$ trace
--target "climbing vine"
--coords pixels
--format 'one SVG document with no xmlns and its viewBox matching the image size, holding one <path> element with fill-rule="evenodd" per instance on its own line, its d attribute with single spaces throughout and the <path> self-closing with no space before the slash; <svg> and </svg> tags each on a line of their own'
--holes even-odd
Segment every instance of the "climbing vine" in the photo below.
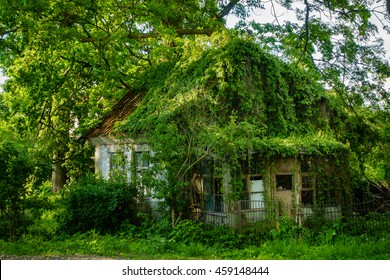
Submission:
<svg viewBox="0 0 390 280">
<path fill-rule="evenodd" d="M 184 46 L 181 59 L 175 62 L 163 63 L 151 70 L 146 79 L 141 79 L 139 87 L 147 90 L 146 97 L 134 113 L 121 125 L 119 130 L 122 134 L 148 143 L 154 153 L 152 159 L 156 172 L 165 172 L 166 185 L 162 187 L 160 194 L 171 203 L 171 207 L 178 207 L 182 198 L 182 192 L 190 178 L 192 169 L 208 156 L 231 167 L 233 174 L 237 174 L 242 158 L 250 151 L 256 151 L 266 158 L 275 157 L 297 156 L 303 152 L 309 155 L 335 155 L 348 149 L 345 145 L 335 140 L 330 118 L 323 108 L 329 106 L 328 94 L 314 74 L 287 63 L 264 51 L 250 39 L 224 34 L 216 34 L 208 39 L 198 39 L 195 44 Z M 152 79 L 154 83 L 149 83 L 147 79 Z"/>
</svg>

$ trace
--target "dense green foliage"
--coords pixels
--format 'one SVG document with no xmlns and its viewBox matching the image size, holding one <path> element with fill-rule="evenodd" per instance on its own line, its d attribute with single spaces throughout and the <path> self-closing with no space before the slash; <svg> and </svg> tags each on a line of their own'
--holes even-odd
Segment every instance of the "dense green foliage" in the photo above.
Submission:
<svg viewBox="0 0 390 280">
<path fill-rule="evenodd" d="M 137 210 L 138 206 L 137 199 L 139 196 L 137 188 L 128 183 L 125 179 L 116 178 L 108 180 L 92 176 L 88 176 L 73 184 L 64 192 L 63 205 L 63 212 L 59 218 L 61 225 L 61 231 L 69 233 L 85 232 L 91 230 L 95 230 L 99 232 L 110 232 L 118 229 L 122 223 L 127 222 L 133 224 L 137 224 Z"/>
<path fill-rule="evenodd" d="M 94 178 L 88 178 L 88 180 L 79 182 L 71 189 L 65 191 L 65 204 L 61 193 L 50 193 L 50 185 L 46 184 L 45 191 L 31 193 L 26 201 L 25 226 L 21 227 L 23 233 L 10 243 L 4 235 L 0 242 L 0 258 L 79 259 L 111 258 L 116 259 L 389 259 L 389 247 L 388 230 L 390 226 L 389 214 L 375 213 L 346 220 L 342 219 L 335 222 L 320 220 L 307 220 L 305 227 L 299 227 L 288 217 L 281 217 L 275 221 L 265 221 L 243 233 L 237 233 L 234 229 L 223 227 L 210 227 L 198 222 L 187 220 L 180 220 L 176 227 L 172 228 L 169 218 L 162 217 L 158 218 L 147 215 L 145 211 L 137 212 L 133 204 L 128 207 L 121 202 L 129 202 L 127 197 L 121 196 L 130 189 L 119 181 L 109 182 Z M 118 212 L 119 203 L 124 209 L 125 217 Z M 67 208 L 73 202 L 79 203 L 75 207 Z M 137 213 L 137 223 L 130 219 Z M 108 215 L 112 215 L 115 219 L 107 219 Z"/>
<path fill-rule="evenodd" d="M 187 0 L 183 1 L 53 0 L 23 1 L 0 1 L 0 66 L 8 78 L 0 94 L 0 161 L 1 237 L 8 238 L 25 232 L 49 239 L 57 234 L 61 224 L 72 233 L 94 229 L 105 233 L 123 226 L 134 230 L 136 190 L 123 183 L 104 182 L 90 178 L 79 179 L 91 170 L 91 148 L 80 136 L 98 123 L 100 118 L 129 90 L 140 89 L 148 91 L 144 103 L 122 128 L 123 137 L 133 136 L 150 144 L 154 151 L 154 174 L 165 171 L 167 182 L 155 182 L 152 177 L 143 179 L 176 210 L 182 207 L 181 191 L 188 180 L 189 171 L 199 162 L 210 155 L 234 169 L 249 150 L 257 150 L 267 157 L 280 156 L 298 156 L 301 151 L 314 156 L 330 156 L 338 164 L 348 149 L 351 153 L 352 182 L 358 193 L 371 194 L 371 186 L 382 186 L 385 190 L 390 179 L 389 150 L 389 93 L 385 83 L 390 75 L 388 60 L 384 57 L 383 40 L 376 35 L 378 28 L 369 20 L 375 15 L 386 25 L 389 16 L 371 5 L 377 1 L 307 1 L 296 9 L 297 22 L 265 23 L 247 22 L 249 11 L 263 6 L 263 1 Z M 187 227 L 202 236 L 197 225 L 183 223 L 167 236 L 150 241 L 159 253 L 178 244 L 172 241 L 182 234 L 191 241 L 192 232 L 183 232 Z M 51 174 L 54 192 L 68 185 L 64 198 L 48 199 L 40 197 L 47 189 Z M 231 13 L 241 18 L 234 32 L 225 30 L 225 19 Z M 288 10 L 303 1 L 274 0 Z M 365 239 L 340 238 L 341 243 L 357 244 Z M 287 245 L 281 241 L 272 248 L 276 251 Z M 380 240 L 380 248 L 388 249 L 387 241 Z M 96 238 L 87 242 L 111 237 L 91 234 Z M 334 184 L 328 175 L 326 184 Z M 195 245 L 194 253 L 203 246 Z M 126 247 L 122 238 L 118 245 Z M 76 236 L 74 244 L 83 239 Z M 372 239 L 368 244 L 375 249 Z M 352 254 L 341 255 L 354 258 Z"/>
<path fill-rule="evenodd" d="M 241 161 L 252 152 L 257 152 L 266 160 L 281 156 L 297 157 L 302 153 L 315 156 L 330 156 L 344 161 L 349 148 L 337 139 L 338 127 L 334 126 L 335 121 L 328 113 L 332 111 L 342 114 L 332 103 L 336 98 L 327 93 L 314 74 L 287 63 L 267 53 L 249 38 L 242 38 L 229 34 L 215 34 L 206 40 L 198 40 L 190 46 L 186 46 L 182 57 L 175 65 L 171 63 L 163 64 L 151 70 L 146 79 L 141 81 L 139 88 L 147 90 L 144 100 L 134 113 L 122 124 L 120 131 L 124 137 L 129 137 L 143 143 L 147 143 L 153 151 L 154 172 L 165 174 L 166 184 L 155 187 L 156 193 L 166 200 L 175 211 L 180 210 L 180 195 L 197 164 L 209 157 L 219 164 L 229 168 L 234 181 L 236 175 L 239 182 L 241 174 Z M 343 181 L 342 188 L 347 188 Z"/>
<path fill-rule="evenodd" d="M 267 51 L 282 57 L 298 67 L 312 70 L 309 75 L 319 75 L 344 101 L 343 107 L 353 108 L 351 112 L 356 112 L 355 108 L 367 104 L 387 118 L 388 92 L 384 84 L 389 75 L 388 61 L 384 57 L 383 41 L 377 34 L 378 26 L 388 24 L 388 17 L 384 8 L 370 0 L 364 1 L 303 1 L 277 0 L 273 1 L 271 6 L 262 1 L 216 0 L 199 1 L 189 0 L 184 1 L 138 0 L 126 1 L 108 0 L 104 1 L 88 0 L 73 1 L 57 0 L 42 0 L 31 2 L 13 0 L 0 2 L 0 66 L 8 79 L 0 98 L 1 117 L 18 130 L 21 137 L 28 137 L 35 145 L 41 160 L 50 166 L 52 162 L 56 167 L 53 175 L 59 180 L 53 180 L 53 190 L 59 190 L 67 182 L 79 178 L 78 168 L 90 168 L 88 148 L 75 140 L 98 122 L 99 118 L 128 90 L 134 88 L 140 73 L 165 61 L 175 62 L 182 57 L 197 38 L 207 36 L 225 29 L 225 21 L 228 15 L 238 16 L 241 20 L 236 27 L 240 32 L 250 31 L 257 44 Z M 266 98 L 275 98 L 273 120 L 281 125 L 277 133 L 295 130 L 294 117 L 289 114 L 292 108 L 288 102 L 282 102 L 281 109 L 277 105 L 280 98 L 287 101 L 285 83 L 272 96 L 272 90 L 279 85 L 271 83 Z M 294 10 L 297 17 L 295 22 L 283 21 L 280 17 L 265 23 L 249 22 L 249 13 L 257 8 L 265 15 L 273 15 L 275 6 L 283 10 Z M 246 114 L 252 103 L 239 101 L 234 105 Z M 372 128 L 381 124 L 374 118 L 369 120 L 364 117 L 362 121 Z M 40 174 L 47 181 L 51 175 L 50 170 Z M 308 115 L 316 112 L 300 110 L 296 107 L 296 111 Z M 374 17 L 382 21 L 377 26 L 371 22 Z M 230 78 L 229 87 L 234 93 L 233 82 Z M 229 101 L 240 96 L 228 95 Z M 240 91 L 242 83 L 234 86 Z M 253 110 L 262 110 L 261 104 Z M 219 84 L 220 91 L 226 86 Z M 306 127 L 302 124 L 297 131 Z"/>
<path fill-rule="evenodd" d="M 300 229 L 286 219 L 282 219 L 278 228 L 266 234 L 252 233 L 238 234 L 230 229 L 224 228 L 205 229 L 201 224 L 188 221 L 181 221 L 176 228 L 171 229 L 168 222 L 152 223 L 146 222 L 140 231 L 128 228 L 115 235 L 100 235 L 95 231 L 47 240 L 38 235 L 28 235 L 12 243 L 0 241 L 1 258 L 7 258 L 72 259 L 95 259 L 102 258 L 125 259 L 280 259 L 327 259 L 332 260 L 349 259 L 389 259 L 390 244 L 387 234 L 372 227 L 372 232 L 376 232 L 376 235 L 363 234 L 353 235 L 342 233 L 340 224 L 322 226 L 317 232 Z M 297 232 L 301 233 L 301 237 L 297 238 Z"/>
<path fill-rule="evenodd" d="M 14 133 L 11 131 L 3 128 L 0 121 L 0 134 L 2 134 L 4 138 L 0 138 L 0 236 L 8 236 L 12 241 L 20 224 L 25 206 L 25 200 L 27 193 L 26 183 L 29 177 L 33 172 L 32 162 L 29 156 L 28 146 L 13 139 Z"/>
</svg>

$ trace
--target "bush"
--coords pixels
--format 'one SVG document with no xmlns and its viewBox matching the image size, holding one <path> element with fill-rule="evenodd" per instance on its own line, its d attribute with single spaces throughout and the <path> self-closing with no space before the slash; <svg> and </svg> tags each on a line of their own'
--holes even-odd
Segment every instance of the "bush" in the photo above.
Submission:
<svg viewBox="0 0 390 280">
<path fill-rule="evenodd" d="M 25 198 L 27 193 L 25 184 L 32 171 L 32 165 L 28 154 L 28 150 L 26 146 L 11 140 L 4 139 L 0 141 L 0 221 L 0 238 L 8 237 L 11 241 L 15 237 L 17 230 L 20 226 L 23 214 Z"/>
<path fill-rule="evenodd" d="M 180 242 L 188 244 L 189 243 L 193 243 L 202 242 L 204 238 L 204 231 L 203 224 L 201 223 L 190 220 L 181 220 L 172 230 L 170 236 L 171 239 Z"/>
<path fill-rule="evenodd" d="M 44 239 L 45 240 L 49 240 L 57 236 L 59 227 L 58 217 L 62 215 L 63 210 L 61 202 L 62 197 L 60 193 L 53 193 L 51 190 L 51 182 L 47 181 L 34 189 L 30 192 L 25 201 L 25 206 L 23 220 L 24 218 L 24 225 L 27 230 L 27 233 Z"/>
<path fill-rule="evenodd" d="M 50 240 L 55 236 L 57 235 L 59 226 L 57 218 L 58 212 L 55 210 L 44 210 L 40 216 L 39 218 L 35 219 L 32 223 L 27 229 L 29 234 L 34 236 L 43 238 L 45 240 Z"/>
<path fill-rule="evenodd" d="M 294 238 L 298 237 L 302 230 L 302 228 L 295 223 L 289 216 L 280 216 L 277 221 L 275 229 L 271 229 L 270 232 L 270 236 L 274 239 L 281 239 Z"/>
<path fill-rule="evenodd" d="M 64 192 L 64 213 L 61 219 L 62 229 L 66 232 L 72 234 L 78 232 L 86 232 L 90 230 L 95 230 L 103 233 L 112 232 L 118 230 L 123 222 L 129 222 L 133 224 L 137 222 L 137 207 L 138 193 L 137 188 L 129 183 L 124 179 L 118 178 L 106 180 L 92 176 L 88 176 L 73 184 Z"/>
</svg>

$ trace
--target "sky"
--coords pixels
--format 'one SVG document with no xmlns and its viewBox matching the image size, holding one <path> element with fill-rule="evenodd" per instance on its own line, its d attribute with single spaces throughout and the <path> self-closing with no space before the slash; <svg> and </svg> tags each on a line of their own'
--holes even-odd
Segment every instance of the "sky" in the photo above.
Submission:
<svg viewBox="0 0 390 280">
<path fill-rule="evenodd" d="M 270 14 L 271 6 L 271 2 L 269 1 L 264 4 L 265 9 L 257 9 L 253 11 L 251 16 L 247 20 L 248 22 L 253 21 L 261 23 L 265 23 L 274 21 L 276 19 Z M 377 16 L 372 15 L 371 20 L 378 28 L 378 32 L 377 36 L 382 38 L 384 41 L 384 48 L 386 52 L 385 58 L 390 62 L 390 34 L 382 28 L 383 24 L 382 25 L 380 21 Z M 281 25 L 284 21 L 297 22 L 296 13 L 292 10 L 289 11 L 274 2 L 274 9 L 275 13 L 278 17 L 278 21 Z M 373 9 L 384 12 L 384 14 L 387 14 L 386 8 L 384 2 L 385 1 L 378 1 L 378 3 L 374 3 L 371 7 Z M 227 19 L 227 27 L 232 28 L 238 22 L 237 18 L 231 15 L 229 15 Z M 385 83 L 385 89 L 389 91 L 390 89 L 390 79 L 389 77 Z M 296 6 L 303 10 L 305 8 L 303 4 L 300 5 Z"/>
<path fill-rule="evenodd" d="M 0 84 L 3 84 L 5 80 L 5 78 L 2 71 L 0 69 Z"/>
<path fill-rule="evenodd" d="M 274 20 L 270 13 L 270 2 L 264 4 L 265 9 L 257 9 L 252 12 L 251 16 L 247 20 L 248 22 L 253 20 L 260 23 L 266 23 Z M 383 38 L 384 42 L 384 47 L 387 52 L 386 58 L 390 61 L 390 35 L 388 32 L 384 31 L 380 22 L 375 16 L 371 17 L 372 22 L 378 26 L 378 36 Z M 295 11 L 288 11 L 283 8 L 276 6 L 277 4 L 275 2 L 275 8 L 279 23 L 281 24 L 286 21 L 297 22 L 296 15 Z M 229 15 L 227 19 L 227 26 L 232 29 L 238 20 L 235 16 Z M 385 11 L 384 4 L 383 7 L 377 9 Z M 305 8 L 301 6 L 300 8 Z"/>
</svg>

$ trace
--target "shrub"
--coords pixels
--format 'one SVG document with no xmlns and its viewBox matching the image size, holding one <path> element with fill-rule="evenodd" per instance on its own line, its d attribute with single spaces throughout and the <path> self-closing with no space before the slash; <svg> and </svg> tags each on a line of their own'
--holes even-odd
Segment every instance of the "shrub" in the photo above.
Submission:
<svg viewBox="0 0 390 280">
<path fill-rule="evenodd" d="M 204 231 L 203 224 L 201 223 L 190 220 L 181 220 L 172 230 L 170 236 L 171 239 L 179 242 L 186 243 L 193 243 L 202 242 L 204 238 Z"/>
<path fill-rule="evenodd" d="M 44 210 L 38 218 L 34 219 L 31 225 L 27 229 L 29 234 L 39 237 L 43 238 L 45 240 L 51 240 L 58 232 L 59 225 L 58 222 L 57 218 L 58 212 L 55 210 Z"/>
<path fill-rule="evenodd" d="M 0 237 L 8 236 L 11 241 L 15 237 L 17 230 L 21 223 L 24 207 L 25 198 L 27 193 L 26 187 L 25 185 L 30 173 L 32 173 L 32 165 L 29 159 L 27 147 L 23 145 L 10 140 L 5 139 L 0 142 L 0 223 L 1 227 L 0 232 Z"/>
<path fill-rule="evenodd" d="M 297 237 L 300 233 L 302 229 L 302 228 L 295 223 L 289 216 L 280 216 L 277 221 L 275 229 L 271 229 L 270 232 L 270 236 L 274 239 L 280 239 L 293 238 Z"/>
<path fill-rule="evenodd" d="M 64 213 L 61 219 L 62 229 L 68 233 L 85 232 L 90 230 L 94 230 L 105 233 L 114 231 L 120 228 L 121 224 L 126 221 L 134 224 L 137 220 L 137 210 L 138 192 L 136 187 L 126 181 L 125 179 L 117 178 L 106 180 L 92 176 L 87 176 L 77 182 L 72 184 L 64 193 Z"/>
</svg>

